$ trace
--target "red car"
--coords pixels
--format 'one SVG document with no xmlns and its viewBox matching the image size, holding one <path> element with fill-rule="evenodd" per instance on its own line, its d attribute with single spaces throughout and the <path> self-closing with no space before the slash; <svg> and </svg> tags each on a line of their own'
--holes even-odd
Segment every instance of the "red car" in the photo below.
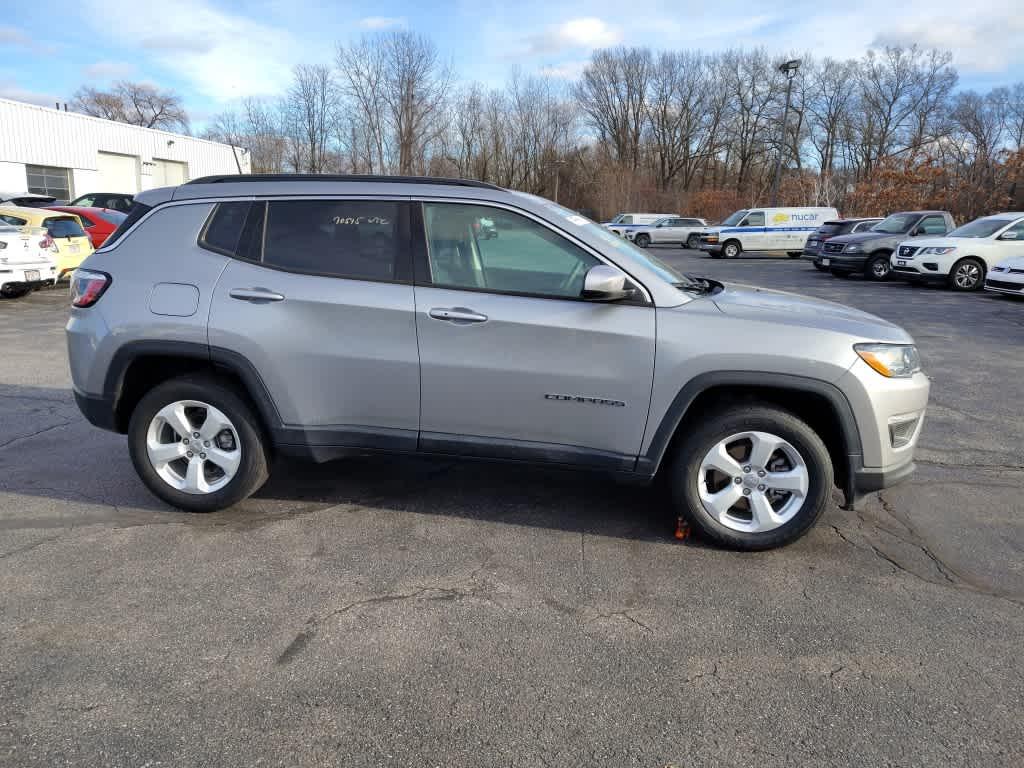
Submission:
<svg viewBox="0 0 1024 768">
<path fill-rule="evenodd" d="M 94 248 L 99 248 L 103 243 L 107 239 L 126 217 L 125 213 L 109 209 L 77 206 L 47 206 L 47 208 L 73 214 L 79 218 Z"/>
</svg>

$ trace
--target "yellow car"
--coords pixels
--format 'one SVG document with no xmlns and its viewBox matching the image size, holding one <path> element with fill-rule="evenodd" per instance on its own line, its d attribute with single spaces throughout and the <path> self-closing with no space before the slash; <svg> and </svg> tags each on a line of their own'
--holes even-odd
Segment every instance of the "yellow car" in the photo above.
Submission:
<svg viewBox="0 0 1024 768">
<path fill-rule="evenodd" d="M 68 277 L 94 249 L 78 217 L 69 213 L 40 208 L 0 205 L 0 224 L 37 227 L 45 229 L 51 241 L 48 248 L 48 255 L 57 264 L 57 280 Z"/>
</svg>

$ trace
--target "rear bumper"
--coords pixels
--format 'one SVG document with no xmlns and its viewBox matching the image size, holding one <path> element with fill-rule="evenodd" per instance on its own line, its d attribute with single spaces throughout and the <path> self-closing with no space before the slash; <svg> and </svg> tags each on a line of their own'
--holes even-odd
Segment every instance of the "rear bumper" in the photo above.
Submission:
<svg viewBox="0 0 1024 768">
<path fill-rule="evenodd" d="M 115 405 L 113 397 L 89 395 L 80 392 L 76 389 L 73 389 L 74 398 L 77 406 L 85 418 L 94 426 L 110 431 L 117 431 L 115 415 Z"/>
<path fill-rule="evenodd" d="M 50 263 L 35 264 L 5 265 L 0 271 L 0 287 L 19 288 L 35 288 L 53 284 L 57 278 L 56 267 Z M 38 278 L 32 279 L 26 279 L 28 272 L 38 272 Z"/>
<path fill-rule="evenodd" d="M 867 254 L 861 254 L 853 255 L 841 254 L 821 253 L 815 261 L 819 263 L 824 259 L 828 259 L 829 263 L 828 268 L 849 271 L 860 271 L 864 269 L 867 261 Z"/>
</svg>

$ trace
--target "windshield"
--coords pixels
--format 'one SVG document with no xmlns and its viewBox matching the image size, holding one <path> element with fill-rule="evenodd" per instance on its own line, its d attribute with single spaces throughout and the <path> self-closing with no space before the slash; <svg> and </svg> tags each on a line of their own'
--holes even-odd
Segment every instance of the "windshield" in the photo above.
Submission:
<svg viewBox="0 0 1024 768">
<path fill-rule="evenodd" d="M 641 262 L 650 269 L 658 274 L 661 279 L 674 285 L 687 287 L 698 285 L 693 281 L 649 252 L 634 245 L 628 240 L 615 234 L 573 211 L 544 198 L 522 192 L 514 191 L 513 194 L 521 196 L 541 205 L 580 228 L 588 234 L 601 240 L 603 244 L 626 255 L 633 260 Z"/>
<path fill-rule="evenodd" d="M 85 232 L 79 223 L 77 219 L 69 217 L 62 217 L 60 218 L 48 218 L 44 220 L 43 224 L 50 236 L 55 238 L 62 237 L 78 237 L 85 236 Z"/>
<path fill-rule="evenodd" d="M 725 219 L 722 223 L 723 226 L 731 226 L 739 223 L 748 212 L 747 208 L 735 212 Z"/>
<path fill-rule="evenodd" d="M 971 222 L 953 230 L 946 236 L 961 238 L 984 238 L 992 235 L 1013 221 L 1012 219 L 1000 218 L 983 218 Z"/>
<path fill-rule="evenodd" d="M 611 219 L 610 223 L 616 224 L 622 222 L 622 221 L 624 217 L 626 215 L 621 213 L 616 215 Z"/>
<path fill-rule="evenodd" d="M 871 231 L 889 234 L 903 234 L 909 231 L 919 217 L 915 214 L 907 214 L 903 213 L 891 215 L 873 227 Z"/>
</svg>

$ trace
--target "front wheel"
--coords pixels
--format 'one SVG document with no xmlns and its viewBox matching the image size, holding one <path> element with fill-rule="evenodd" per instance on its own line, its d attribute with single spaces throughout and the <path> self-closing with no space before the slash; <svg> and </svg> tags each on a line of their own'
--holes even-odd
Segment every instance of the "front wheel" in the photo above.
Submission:
<svg viewBox="0 0 1024 768">
<path fill-rule="evenodd" d="M 645 234 L 640 234 L 635 237 L 635 244 L 642 248 L 647 248 L 650 244 L 651 241 L 649 236 Z"/>
<path fill-rule="evenodd" d="M 726 258 L 737 258 L 742 252 L 742 247 L 738 241 L 733 240 L 725 243 L 722 249 L 722 255 Z"/>
<path fill-rule="evenodd" d="M 700 533 L 719 545 L 742 550 L 762 550 L 789 544 L 804 534 L 822 514 L 831 497 L 833 466 L 827 449 L 820 437 L 806 423 L 790 412 L 768 405 L 751 405 L 714 411 L 681 444 L 669 466 L 672 497 L 675 508 Z"/>
<path fill-rule="evenodd" d="M 865 267 L 865 276 L 874 281 L 884 281 L 888 280 L 891 274 L 891 260 L 889 254 L 880 254 L 870 259 Z"/>
<path fill-rule="evenodd" d="M 32 289 L 28 287 L 12 287 L 6 286 L 0 289 L 0 297 L 7 299 L 15 299 L 23 297 L 30 293 Z"/>
<path fill-rule="evenodd" d="M 154 495 L 173 506 L 189 512 L 209 512 L 225 508 L 245 499 L 261 487 L 268 477 L 268 451 L 258 421 L 250 408 L 236 393 L 212 376 L 190 376 L 167 381 L 157 386 L 143 397 L 132 413 L 128 434 L 130 456 L 140 477 Z"/>
<path fill-rule="evenodd" d="M 984 269 L 982 263 L 977 259 L 969 257 L 956 262 L 950 272 L 949 284 L 951 289 L 955 291 L 977 291 L 983 286 L 984 278 Z"/>
</svg>

